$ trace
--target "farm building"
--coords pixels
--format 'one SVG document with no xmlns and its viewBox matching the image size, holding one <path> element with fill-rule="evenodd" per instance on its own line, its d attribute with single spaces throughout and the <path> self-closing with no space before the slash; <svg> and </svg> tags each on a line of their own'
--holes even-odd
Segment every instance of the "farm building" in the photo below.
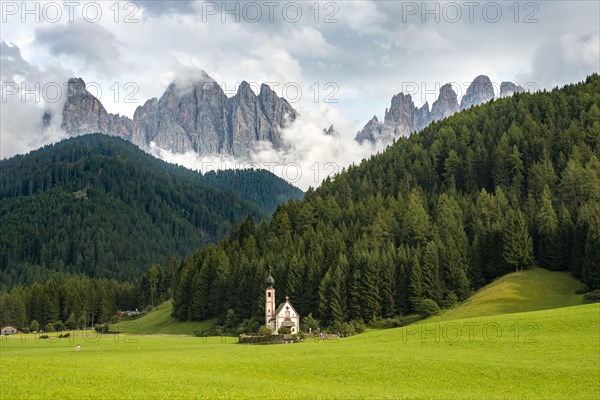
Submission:
<svg viewBox="0 0 600 400">
<path fill-rule="evenodd" d="M 16 334 L 17 333 L 17 329 L 13 326 L 6 326 L 1 328 L 1 334 L 4 335 Z"/>
<path fill-rule="evenodd" d="M 285 301 L 275 308 L 275 299 L 274 278 L 270 275 L 266 280 L 265 309 L 265 325 L 271 328 L 273 333 L 277 333 L 281 327 L 285 327 L 289 328 L 292 334 L 297 334 L 300 330 L 300 316 L 293 307 L 287 296 Z"/>
</svg>

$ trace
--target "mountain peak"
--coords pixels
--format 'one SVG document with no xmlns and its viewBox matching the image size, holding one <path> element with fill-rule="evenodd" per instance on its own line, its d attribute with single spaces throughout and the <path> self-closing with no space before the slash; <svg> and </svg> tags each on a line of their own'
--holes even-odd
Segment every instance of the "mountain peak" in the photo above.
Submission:
<svg viewBox="0 0 600 400">
<path fill-rule="evenodd" d="M 494 99 L 494 91 L 492 83 L 488 76 L 484 75 L 480 75 L 476 77 L 468 88 L 465 94 L 461 100 L 460 109 L 464 110 L 469 108 L 486 102 Z"/>
</svg>

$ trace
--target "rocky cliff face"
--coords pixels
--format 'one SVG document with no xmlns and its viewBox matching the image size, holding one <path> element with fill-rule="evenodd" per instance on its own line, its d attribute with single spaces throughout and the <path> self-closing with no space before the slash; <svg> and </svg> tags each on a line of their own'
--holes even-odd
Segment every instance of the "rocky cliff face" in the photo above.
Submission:
<svg viewBox="0 0 600 400">
<path fill-rule="evenodd" d="M 323 134 L 327 136 L 330 136 L 335 138 L 339 138 L 341 137 L 340 133 L 336 130 L 335 129 L 333 125 L 330 125 L 329 129 L 323 128 Z"/>
<path fill-rule="evenodd" d="M 511 96 L 515 93 L 520 93 L 526 91 L 523 87 L 512 82 L 511 82 L 506 81 L 501 83 L 500 88 L 500 97 L 507 97 Z"/>
<path fill-rule="evenodd" d="M 439 95 L 437 100 L 433 103 L 430 122 L 437 121 L 448 117 L 455 113 L 459 111 L 459 106 L 456 92 L 452 88 L 451 84 L 444 84 L 440 89 Z"/>
<path fill-rule="evenodd" d="M 220 153 L 243 157 L 248 157 L 259 141 L 269 141 L 276 149 L 282 147 L 281 129 L 290 125 L 297 117 L 297 113 L 285 99 L 280 98 L 266 85 L 262 85 L 259 95 L 255 95 L 247 82 L 242 82 L 235 96 L 228 98 L 220 86 L 204 72 L 202 77 L 192 84 L 180 85 L 173 81 L 159 100 L 154 98 L 149 100 L 135 111 L 133 119 L 108 113 L 99 101 L 86 90 L 85 83 L 81 78 L 69 79 L 68 90 L 69 95 L 63 109 L 63 129 L 71 135 L 97 132 L 120 136 L 143 148 L 153 143 L 164 149 L 179 153 L 194 151 L 201 155 Z"/>
<path fill-rule="evenodd" d="M 494 89 L 492 83 L 488 77 L 484 75 L 478 75 L 468 88 L 461 100 L 460 109 L 464 110 L 491 100 L 494 98 Z"/>
<path fill-rule="evenodd" d="M 360 143 L 365 142 L 388 144 L 400 136 L 407 136 L 414 132 L 422 130 L 431 123 L 448 117 L 459 111 L 494 99 L 494 88 L 488 76 L 481 75 L 476 77 L 467 90 L 459 105 L 457 94 L 449 83 L 444 85 L 440 89 L 438 99 L 433 103 L 430 112 L 428 102 L 418 109 L 414 104 L 410 95 L 398 94 L 393 96 L 390 108 L 386 110 L 383 124 L 374 116 L 356 136 L 355 140 Z M 511 82 L 502 82 L 500 90 L 500 97 L 508 96 L 525 90 L 521 87 Z"/>
<path fill-rule="evenodd" d="M 360 143 L 367 141 L 374 143 L 390 144 L 395 139 L 401 136 L 408 136 L 412 133 L 423 129 L 432 122 L 446 117 L 458 111 L 458 104 L 457 97 L 450 84 L 445 84 L 440 90 L 439 98 L 433 103 L 431 111 L 427 102 L 420 108 L 415 106 L 410 95 L 405 95 L 402 93 L 395 95 L 392 99 L 390 108 L 385 110 L 385 118 L 382 124 L 375 115 L 362 130 L 357 133 L 355 140 Z"/>
</svg>

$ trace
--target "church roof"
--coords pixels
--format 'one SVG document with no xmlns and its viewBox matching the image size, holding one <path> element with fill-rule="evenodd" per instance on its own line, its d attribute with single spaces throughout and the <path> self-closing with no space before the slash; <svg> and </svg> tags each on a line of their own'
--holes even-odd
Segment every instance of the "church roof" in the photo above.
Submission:
<svg viewBox="0 0 600 400">
<path fill-rule="evenodd" d="M 266 283 L 268 287 L 273 287 L 274 283 L 275 283 L 274 279 L 270 273 L 267 279 L 266 278 Z"/>
<path fill-rule="evenodd" d="M 273 315 L 273 317 L 269 320 L 275 320 L 276 317 L 284 307 L 287 303 L 291 309 L 297 314 L 295 315 L 299 315 L 292 305 L 289 301 L 289 299 L 286 295 L 286 301 L 280 304 Z"/>
</svg>

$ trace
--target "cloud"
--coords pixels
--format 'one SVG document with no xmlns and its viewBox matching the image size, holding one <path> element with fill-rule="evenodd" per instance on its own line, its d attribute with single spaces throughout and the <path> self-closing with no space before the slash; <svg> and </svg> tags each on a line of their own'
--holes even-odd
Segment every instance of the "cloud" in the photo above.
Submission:
<svg viewBox="0 0 600 400">
<path fill-rule="evenodd" d="M 88 70 L 93 70 L 98 74 L 110 77 L 123 68 L 117 39 L 115 35 L 96 23 L 89 23 L 82 20 L 77 20 L 73 23 L 46 25 L 35 30 L 35 38 L 37 43 L 47 47 L 53 56 L 64 57 L 69 57 L 71 62 Z"/>
<path fill-rule="evenodd" d="M 179 0 L 175 1 L 171 0 L 161 0 L 159 1 L 147 1 L 135 3 L 137 5 L 141 6 L 142 10 L 148 15 L 155 16 L 159 16 L 172 13 L 179 14 L 192 14 L 196 11 L 194 7 L 196 1 L 186 0 Z"/>
<path fill-rule="evenodd" d="M 598 30 L 582 34 L 566 33 L 560 36 L 558 41 L 548 41 L 540 45 L 534 53 L 531 72 L 519 74 L 518 79 L 522 84 L 532 83 L 541 88 L 549 88 L 583 80 L 588 74 L 600 71 L 600 33 Z"/>
<path fill-rule="evenodd" d="M 10 45 L 2 41 L 0 45 L 0 57 L 2 89 L 2 103 L 0 109 L 0 157 L 4 158 L 17 154 L 22 154 L 47 144 L 61 140 L 67 136 L 60 128 L 62 110 L 66 96 L 65 83 L 73 73 L 58 66 L 50 67 L 42 70 L 24 60 L 18 47 Z M 43 126 L 43 117 L 45 113 L 52 116 L 47 126 Z"/>
<path fill-rule="evenodd" d="M 296 119 L 292 125 L 281 132 L 285 145 L 285 149 L 276 150 L 268 143 L 260 143 L 254 152 L 248 160 L 240 160 L 227 155 L 200 156 L 196 153 L 191 151 L 183 154 L 174 153 L 152 144 L 148 151 L 155 156 L 169 162 L 181 165 L 204 173 L 210 170 L 221 169 L 235 169 L 258 168 L 269 170 L 278 176 L 303 190 L 307 190 L 309 186 L 316 187 L 328 176 L 333 176 L 353 163 L 357 163 L 373 154 L 378 149 L 367 143 L 360 145 L 347 135 L 342 135 L 339 139 L 322 133 L 326 123 L 339 118 L 329 107 L 321 107 L 313 110 L 303 110 L 303 115 Z"/>
</svg>

